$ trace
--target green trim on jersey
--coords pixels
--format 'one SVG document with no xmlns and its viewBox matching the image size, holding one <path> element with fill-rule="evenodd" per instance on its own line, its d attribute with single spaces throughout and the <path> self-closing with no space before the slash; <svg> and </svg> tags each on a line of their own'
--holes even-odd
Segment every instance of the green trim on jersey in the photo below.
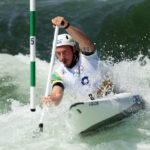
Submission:
<svg viewBox="0 0 150 150">
<path fill-rule="evenodd" d="M 61 78 L 57 72 L 55 72 L 52 74 L 52 78 L 51 83 L 53 84 L 57 82 L 63 82 L 62 78 Z"/>
</svg>

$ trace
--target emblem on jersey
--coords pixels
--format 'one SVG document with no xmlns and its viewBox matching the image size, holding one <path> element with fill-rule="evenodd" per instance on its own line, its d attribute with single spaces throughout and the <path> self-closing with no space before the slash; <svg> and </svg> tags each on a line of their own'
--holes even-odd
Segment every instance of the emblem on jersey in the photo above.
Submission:
<svg viewBox="0 0 150 150">
<path fill-rule="evenodd" d="M 87 85 L 89 82 L 88 76 L 86 76 L 82 78 L 81 81 L 82 85 Z"/>
<path fill-rule="evenodd" d="M 84 67 L 85 66 L 81 65 L 73 72 L 73 76 L 77 78 L 81 77 L 80 76 L 84 71 Z"/>
</svg>

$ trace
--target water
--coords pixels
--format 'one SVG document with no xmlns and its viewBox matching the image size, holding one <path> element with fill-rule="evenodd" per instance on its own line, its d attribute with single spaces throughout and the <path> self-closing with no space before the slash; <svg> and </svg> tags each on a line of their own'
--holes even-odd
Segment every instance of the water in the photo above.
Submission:
<svg viewBox="0 0 150 150">
<path fill-rule="evenodd" d="M 30 62 L 29 55 L 29 7 L 28 9 L 29 2 L 21 1 L 17 0 L 13 1 L 7 0 L 1 0 L 0 5 L 0 92 L 0 150 L 14 150 L 39 149 L 68 150 L 70 149 L 77 150 L 149 150 L 150 148 L 150 99 L 150 55 L 149 51 L 150 31 L 149 32 L 150 18 L 149 10 L 150 4 L 150 0 L 140 0 L 95 0 L 91 1 L 85 0 L 80 0 L 76 1 L 72 0 L 54 1 L 46 0 L 37 2 L 37 53 L 37 78 L 36 107 L 37 111 L 33 114 L 29 109 L 29 89 L 30 85 L 29 76 L 29 66 Z M 60 14 L 64 16 L 74 25 L 85 31 L 92 41 L 96 43 L 100 58 L 108 63 L 112 69 L 115 78 L 115 82 L 119 85 L 120 89 L 128 92 L 140 94 L 146 101 L 146 109 L 107 128 L 90 135 L 83 137 L 72 132 L 73 130 L 68 118 L 68 107 L 75 101 L 66 93 L 60 106 L 56 107 L 51 107 L 47 112 L 44 119 L 44 133 L 34 139 L 34 132 L 37 129 L 41 113 L 40 100 L 41 95 L 44 95 L 45 91 L 47 77 L 49 64 L 48 63 L 50 56 L 51 43 L 53 36 L 53 31 L 49 19 Z M 55 63 L 56 67 L 58 62 Z"/>
</svg>

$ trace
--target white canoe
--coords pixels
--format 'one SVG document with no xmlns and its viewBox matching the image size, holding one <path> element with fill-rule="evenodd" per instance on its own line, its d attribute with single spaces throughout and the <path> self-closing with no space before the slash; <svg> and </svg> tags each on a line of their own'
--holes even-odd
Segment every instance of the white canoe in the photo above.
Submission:
<svg viewBox="0 0 150 150">
<path fill-rule="evenodd" d="M 83 102 L 79 102 L 71 105 L 70 108 L 69 116 L 70 116 L 71 123 L 74 127 L 75 132 L 79 133 L 83 133 L 91 131 L 98 128 L 116 121 L 121 119 L 129 115 L 138 111 L 139 110 L 144 108 L 144 103 L 142 97 L 139 95 L 132 94 L 128 93 L 120 93 L 122 94 L 117 94 L 113 96 L 100 99 L 87 101 Z"/>
</svg>

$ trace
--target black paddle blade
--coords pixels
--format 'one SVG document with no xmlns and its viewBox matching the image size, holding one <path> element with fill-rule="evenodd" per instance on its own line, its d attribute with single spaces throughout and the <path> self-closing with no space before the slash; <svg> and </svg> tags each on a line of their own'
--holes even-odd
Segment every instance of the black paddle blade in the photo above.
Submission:
<svg viewBox="0 0 150 150">
<path fill-rule="evenodd" d="M 39 131 L 42 132 L 43 132 L 43 123 L 40 123 L 39 126 Z"/>
<path fill-rule="evenodd" d="M 33 131 L 33 136 L 31 137 L 36 138 L 37 138 L 41 136 L 41 133 L 43 133 L 43 123 L 40 123 L 39 126 L 38 130 L 37 128 L 36 131 Z"/>
</svg>

